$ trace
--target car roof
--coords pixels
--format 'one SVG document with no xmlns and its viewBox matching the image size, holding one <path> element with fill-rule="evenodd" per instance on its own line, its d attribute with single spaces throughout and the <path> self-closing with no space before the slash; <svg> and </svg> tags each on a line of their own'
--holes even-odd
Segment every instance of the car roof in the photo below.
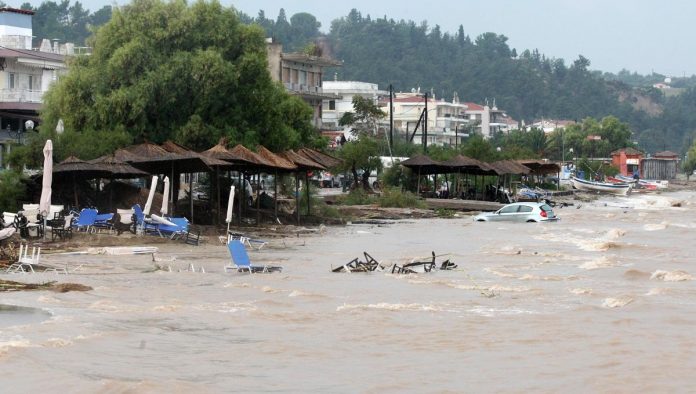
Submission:
<svg viewBox="0 0 696 394">
<path fill-rule="evenodd" d="M 517 203 L 513 203 L 505 205 L 506 206 L 514 206 L 521 205 L 532 206 L 537 207 L 546 204 L 545 202 L 515 202 Z"/>
</svg>

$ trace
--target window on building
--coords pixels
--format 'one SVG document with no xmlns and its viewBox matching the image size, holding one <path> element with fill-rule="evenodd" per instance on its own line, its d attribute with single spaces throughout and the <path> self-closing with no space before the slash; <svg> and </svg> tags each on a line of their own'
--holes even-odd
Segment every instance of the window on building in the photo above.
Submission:
<svg viewBox="0 0 696 394">
<path fill-rule="evenodd" d="M 8 80 L 8 89 L 14 89 L 15 87 L 15 79 L 16 77 L 14 73 L 9 73 Z"/>
<path fill-rule="evenodd" d="M 335 100 L 330 100 L 329 103 L 329 110 L 334 110 L 336 109 L 336 105 Z"/>
<path fill-rule="evenodd" d="M 29 90 L 33 90 L 33 77 L 34 76 L 30 75 L 28 77 L 28 88 Z"/>
</svg>

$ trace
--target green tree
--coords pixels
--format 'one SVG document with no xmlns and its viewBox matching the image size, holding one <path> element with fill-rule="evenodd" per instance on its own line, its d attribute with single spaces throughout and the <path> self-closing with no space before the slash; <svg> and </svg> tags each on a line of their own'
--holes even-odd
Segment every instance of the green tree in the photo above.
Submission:
<svg viewBox="0 0 696 394">
<path fill-rule="evenodd" d="M 357 188 L 359 183 L 365 191 L 370 191 L 369 177 L 373 171 L 378 171 L 382 168 L 382 163 L 379 157 L 379 146 L 377 141 L 372 137 L 366 134 L 361 134 L 357 140 L 350 141 L 343 145 L 339 152 L 340 157 L 344 160 L 342 170 L 351 171 L 354 180 L 352 188 Z M 358 174 L 360 169 L 363 174 Z"/>
<path fill-rule="evenodd" d="M 352 99 L 354 112 L 345 112 L 339 120 L 339 125 L 344 126 L 353 126 L 353 132 L 371 134 L 376 134 L 378 121 L 386 116 L 386 113 L 379 108 L 372 100 L 355 94 Z"/>
<path fill-rule="evenodd" d="M 369 177 L 373 171 L 379 171 L 382 166 L 381 160 L 379 159 L 380 151 L 380 144 L 372 135 L 376 133 L 377 125 L 378 120 L 387 115 L 377 107 L 372 100 L 365 98 L 361 96 L 355 95 L 352 100 L 354 112 L 345 112 L 339 121 L 340 126 L 352 126 L 352 131 L 358 135 L 357 140 L 348 142 L 342 147 L 340 152 L 341 156 L 344 160 L 344 170 L 350 170 L 355 181 L 353 184 L 356 188 L 359 178 L 358 169 L 362 170 L 362 174 L 360 177 L 360 183 L 365 190 L 371 190 L 369 182 Z"/>
<path fill-rule="evenodd" d="M 262 30 L 256 25 L 242 25 L 234 9 L 221 6 L 219 2 L 198 1 L 189 7 L 185 1 L 136 0 L 114 10 L 111 20 L 95 33 L 93 55 L 75 58 L 70 64 L 70 72 L 53 85 L 44 97 L 43 122 L 49 128 L 42 131 L 49 135 L 60 117 L 64 120 L 66 132 L 57 142 L 69 145 L 71 140 L 90 141 L 100 132 L 117 134 L 121 137 L 102 141 L 104 151 L 109 151 L 129 141 L 148 140 L 159 143 L 171 138 L 197 149 L 209 148 L 221 136 L 250 145 L 263 144 L 273 151 L 316 142 L 317 136 L 311 122 L 311 109 L 298 98 L 288 95 L 281 85 L 273 82 L 267 69 L 266 46 Z M 82 158 L 90 158 L 97 152 L 72 144 Z"/>
<path fill-rule="evenodd" d="M 696 143 L 690 147 L 687 153 L 687 157 L 682 166 L 682 167 L 685 172 L 687 177 L 687 182 L 691 175 L 696 169 Z"/>
</svg>

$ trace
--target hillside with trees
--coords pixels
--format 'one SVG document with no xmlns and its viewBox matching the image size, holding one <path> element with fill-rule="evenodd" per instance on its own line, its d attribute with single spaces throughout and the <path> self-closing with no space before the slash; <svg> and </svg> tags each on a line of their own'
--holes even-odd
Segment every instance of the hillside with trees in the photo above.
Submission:
<svg viewBox="0 0 696 394">
<path fill-rule="evenodd" d="M 324 78 L 330 78 L 336 73 L 339 79 L 378 83 L 382 88 L 392 84 L 396 90 L 406 91 L 420 87 L 422 91 L 433 91 L 436 97 L 450 99 L 456 91 L 461 100 L 479 102 L 496 100 L 496 104 L 514 118 L 528 122 L 541 117 L 582 121 L 588 117 L 600 119 L 611 115 L 629 124 L 633 133 L 632 140 L 649 152 L 667 149 L 685 153 L 696 128 L 696 121 L 685 108 L 694 107 L 696 92 L 690 90 L 694 77 L 674 79 L 673 86 L 686 88 L 683 94 L 668 98 L 651 84 L 665 79 L 659 74 L 644 76 L 624 71 L 616 75 L 590 69 L 591 61 L 582 55 L 568 64 L 562 59 L 548 57 L 536 50 L 519 50 L 509 47 L 506 36 L 486 32 L 472 39 L 461 25 L 455 33 L 443 32 L 440 26 L 402 20 L 396 21 L 387 17 L 374 19 L 353 9 L 347 16 L 334 20 L 327 35 L 323 37 L 318 24 L 307 23 L 295 26 L 282 11 L 276 20 L 268 19 L 262 10 L 256 18 L 242 16 L 243 20 L 263 26 L 268 35 L 280 40 L 291 50 L 300 50 L 320 37 L 329 44 L 323 50 L 344 61 L 344 66 L 327 72 Z M 302 35 L 287 34 L 294 29 L 303 31 Z M 315 20 L 303 15 L 300 20 Z"/>
<path fill-rule="evenodd" d="M 642 75 L 624 70 L 616 74 L 591 70 L 591 61 L 583 56 L 571 61 L 549 57 L 536 50 L 510 48 L 506 37 L 491 32 L 470 38 L 462 24 L 456 32 L 445 32 L 437 25 L 432 26 L 427 23 L 371 17 L 354 10 L 344 17 L 334 20 L 325 34 L 320 31 L 322 26 L 313 15 L 303 12 L 288 16 L 282 8 L 276 18 L 269 18 L 262 9 L 255 17 L 236 12 L 238 20 L 243 24 L 256 24 L 262 28 L 266 37 L 272 37 L 283 44 L 285 51 L 302 51 L 317 42 L 324 54 L 344 61 L 344 66 L 325 72 L 325 78 L 330 79 L 336 73 L 339 79 L 377 83 L 383 88 L 391 84 L 398 90 L 405 91 L 420 87 L 422 91 L 431 91 L 439 98 L 450 99 L 456 91 L 461 100 L 478 102 L 493 101 L 515 119 L 527 122 L 544 117 L 582 121 L 589 117 L 600 119 L 606 116 L 614 116 L 630 125 L 633 141 L 648 152 L 668 149 L 684 153 L 696 135 L 696 117 L 691 109 L 696 105 L 696 76 L 672 77 L 672 85 L 681 94 L 667 95 L 651 86 L 667 77 L 660 74 Z M 81 2 L 60 1 L 46 1 L 37 7 L 25 2 L 20 8 L 35 10 L 34 31 L 37 38 L 48 37 L 73 42 L 77 45 L 90 45 L 89 37 L 101 26 L 111 19 L 111 7 L 107 6 L 93 13 L 83 7 Z"/>
</svg>

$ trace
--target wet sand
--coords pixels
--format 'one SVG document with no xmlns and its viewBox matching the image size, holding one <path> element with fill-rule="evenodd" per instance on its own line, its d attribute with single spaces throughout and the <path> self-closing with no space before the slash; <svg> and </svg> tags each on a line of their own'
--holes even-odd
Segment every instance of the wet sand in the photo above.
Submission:
<svg viewBox="0 0 696 394">
<path fill-rule="evenodd" d="M 3 371 L 2 392 L 154 392 L 365 392 L 580 391 L 584 392 L 689 391 L 696 362 L 692 329 L 696 321 L 696 299 L 693 234 L 696 223 L 696 192 L 682 192 L 648 196 L 610 197 L 555 210 L 562 219 L 556 223 L 473 223 L 469 214 L 451 219 L 405 220 L 386 225 L 354 225 L 326 228 L 326 232 L 272 240 L 268 247 L 250 253 L 253 262 L 284 265 L 283 274 L 253 275 L 222 272 L 229 259 L 225 245 L 212 243 L 200 247 L 161 243 L 154 263 L 151 256 L 64 255 L 42 256 L 46 263 L 83 268 L 59 279 L 91 286 L 95 290 L 75 293 L 19 292 L 1 294 L 1 304 L 40 308 L 51 313 L 49 320 L 0 328 L 0 366 Z M 428 256 L 431 251 L 447 255 L 460 267 L 456 270 L 414 275 L 330 273 L 331 268 L 347 262 L 365 251 L 386 264 Z M 1 275 L 4 279 L 44 281 L 57 279 L 53 274 Z M 183 271 L 192 263 L 198 272 Z"/>
</svg>

